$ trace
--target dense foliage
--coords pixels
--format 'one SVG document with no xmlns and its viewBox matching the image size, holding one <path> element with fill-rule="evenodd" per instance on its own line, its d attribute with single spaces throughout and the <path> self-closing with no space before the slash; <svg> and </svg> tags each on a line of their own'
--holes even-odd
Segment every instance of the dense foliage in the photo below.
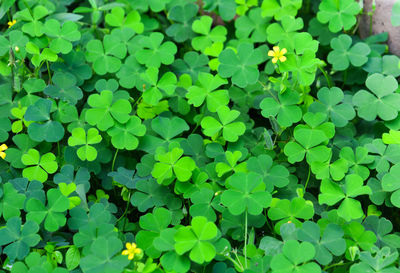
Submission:
<svg viewBox="0 0 400 273">
<path fill-rule="evenodd" d="M 1 0 L 0 5 L 0 238 L 0 272 L 23 273 L 152 273 L 216 272 L 277 273 L 364 272 L 399 273 L 400 223 L 400 92 L 397 79 L 400 75 L 399 58 L 388 53 L 386 32 L 362 40 L 358 35 L 361 14 L 371 17 L 356 0 L 95 0 Z M 400 26 L 400 2 L 393 7 L 392 24 Z"/>
</svg>

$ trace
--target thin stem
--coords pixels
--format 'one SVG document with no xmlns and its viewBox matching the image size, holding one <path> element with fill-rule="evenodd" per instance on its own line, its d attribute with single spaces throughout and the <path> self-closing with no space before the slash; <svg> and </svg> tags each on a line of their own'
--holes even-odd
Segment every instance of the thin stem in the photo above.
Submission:
<svg viewBox="0 0 400 273">
<path fill-rule="evenodd" d="M 344 263 L 342 260 L 341 262 L 325 266 L 323 269 L 323 271 L 327 271 L 326 270 L 333 267 L 347 265 L 352 263 L 354 262 L 348 262 Z"/>
<path fill-rule="evenodd" d="M 53 83 L 52 82 L 52 79 L 50 71 L 49 63 L 46 59 L 46 63 L 49 79 L 49 84 Z"/>
<path fill-rule="evenodd" d="M 264 90 L 268 92 L 278 103 L 280 103 L 279 101 L 271 91 L 260 81 L 257 82 L 262 86 Z"/>
<path fill-rule="evenodd" d="M 234 251 L 234 253 L 238 262 L 240 266 L 240 268 L 244 270 L 244 268 L 237 254 L 237 251 Z"/>
<path fill-rule="evenodd" d="M 245 265 L 246 270 L 247 268 L 247 239 L 248 233 L 247 235 L 248 231 L 248 215 L 247 210 L 246 208 L 245 215 L 245 232 L 244 245 L 245 243 L 244 247 L 244 251 Z"/>
<path fill-rule="evenodd" d="M 326 79 L 328 84 L 328 87 L 331 88 L 334 86 L 334 85 L 331 78 L 327 73 L 323 67 L 319 65 L 318 66 L 319 70 L 320 70 Z"/>
<path fill-rule="evenodd" d="M 310 165 L 308 171 L 308 176 L 306 181 L 304 190 L 305 192 L 308 185 L 309 180 L 310 180 L 311 169 Z"/>
<path fill-rule="evenodd" d="M 120 215 L 122 216 L 118 218 L 117 221 L 118 222 L 125 216 L 128 210 L 130 202 L 131 195 L 131 191 L 129 191 L 127 204 L 125 209 L 122 215 Z M 125 227 L 125 223 L 124 221 L 124 225 Z M 123 228 L 124 230 L 124 227 Z"/>
<path fill-rule="evenodd" d="M 229 256 L 225 256 L 225 257 L 238 267 L 242 270 L 244 270 L 243 266 L 230 257 L 230 254 Z"/>
<path fill-rule="evenodd" d="M 115 170 L 114 169 L 114 165 L 115 165 L 116 158 L 118 154 L 119 149 L 117 149 L 114 155 L 114 157 L 112 163 L 111 171 Z"/>
</svg>

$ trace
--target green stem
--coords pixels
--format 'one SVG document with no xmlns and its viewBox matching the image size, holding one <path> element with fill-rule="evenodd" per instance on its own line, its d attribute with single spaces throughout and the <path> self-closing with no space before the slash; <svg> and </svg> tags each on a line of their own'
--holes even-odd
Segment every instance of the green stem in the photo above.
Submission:
<svg viewBox="0 0 400 273">
<path fill-rule="evenodd" d="M 354 262 L 346 262 L 345 264 L 342 260 L 341 262 L 325 266 L 323 269 L 323 271 L 327 271 L 326 270 L 331 268 L 333 267 L 347 265 L 352 263 Z"/>
<path fill-rule="evenodd" d="M 280 103 L 279 101 L 275 96 L 267 87 L 268 86 L 266 86 L 260 81 L 257 82 L 262 86 L 264 90 L 268 92 L 278 103 Z"/>
<path fill-rule="evenodd" d="M 46 63 L 49 79 L 49 84 L 53 83 L 52 82 L 52 80 L 49 64 L 49 63 L 46 59 Z"/>
<path fill-rule="evenodd" d="M 311 168 L 309 165 L 308 175 L 305 185 L 304 191 L 306 191 L 306 189 L 308 185 L 309 179 L 310 181 Z"/>
<path fill-rule="evenodd" d="M 345 70 L 343 74 L 343 83 L 341 89 L 343 89 L 345 85 L 348 75 L 347 71 L 349 70 Z"/>
<path fill-rule="evenodd" d="M 225 257 L 229 260 L 235 265 L 239 268 L 244 271 L 244 270 L 243 266 L 230 257 L 230 255 Z"/>
<path fill-rule="evenodd" d="M 245 265 L 246 270 L 247 268 L 247 239 L 248 233 L 247 235 L 248 231 L 248 215 L 247 210 L 246 208 L 245 215 L 245 230 L 244 247 L 244 251 Z"/>
<path fill-rule="evenodd" d="M 331 88 L 334 86 L 334 85 L 331 78 L 322 66 L 318 65 L 319 70 L 320 70 L 326 79 L 328 84 L 328 87 Z"/>
<path fill-rule="evenodd" d="M 114 155 L 112 163 L 111 171 L 115 170 L 114 169 L 114 165 L 115 165 L 116 158 L 118 154 L 119 149 L 117 149 Z"/>
<path fill-rule="evenodd" d="M 126 215 L 129 207 L 131 195 L 131 192 L 129 191 L 127 204 L 125 209 L 122 215 L 120 215 L 122 216 L 118 218 L 117 221 L 118 222 Z M 125 227 L 125 222 L 124 225 Z M 124 230 L 124 227 L 123 228 Z"/>
</svg>

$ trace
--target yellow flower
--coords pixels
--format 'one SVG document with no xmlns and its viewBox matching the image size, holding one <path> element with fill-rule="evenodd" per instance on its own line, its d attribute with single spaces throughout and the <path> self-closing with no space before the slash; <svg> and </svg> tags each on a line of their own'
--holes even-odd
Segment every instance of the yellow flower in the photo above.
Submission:
<svg viewBox="0 0 400 273">
<path fill-rule="evenodd" d="M 6 154 L 4 151 L 8 149 L 7 145 L 6 144 L 2 144 L 1 146 L 0 144 L 0 156 L 3 160 L 4 158 L 5 160 Z"/>
<path fill-rule="evenodd" d="M 124 250 L 122 251 L 122 255 L 128 255 L 128 259 L 131 260 L 134 258 L 135 254 L 140 254 L 142 250 L 139 247 L 138 249 L 135 243 L 126 243 L 126 250 Z"/>
<path fill-rule="evenodd" d="M 280 50 L 279 46 L 274 46 L 273 49 L 268 52 L 268 56 L 273 57 L 272 60 L 272 61 L 274 64 L 277 63 L 278 60 L 282 62 L 284 62 L 288 59 L 283 55 L 287 53 L 287 49 L 286 48 L 282 48 L 282 50 Z"/>
<path fill-rule="evenodd" d="M 9 21 L 8 24 L 9 28 L 10 28 L 15 24 L 16 24 L 17 21 L 14 19 L 13 21 Z"/>
</svg>

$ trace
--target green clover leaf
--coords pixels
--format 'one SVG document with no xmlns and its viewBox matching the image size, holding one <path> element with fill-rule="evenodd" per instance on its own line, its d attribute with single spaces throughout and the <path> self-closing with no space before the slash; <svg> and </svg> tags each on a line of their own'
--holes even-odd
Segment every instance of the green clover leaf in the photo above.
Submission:
<svg viewBox="0 0 400 273">
<path fill-rule="evenodd" d="M 4 56 L 5 54 L 9 53 L 10 49 L 14 50 L 15 51 L 15 48 L 18 47 L 20 51 L 19 52 L 14 52 L 15 56 L 18 57 L 24 58 L 26 56 L 26 52 L 25 47 L 28 41 L 29 41 L 28 37 L 24 35 L 22 31 L 16 30 L 14 30 L 10 32 L 9 31 L 8 38 L 7 40 L 4 36 L 0 36 L 0 56 Z"/>
<path fill-rule="evenodd" d="M 48 36 L 53 38 L 50 43 L 50 49 L 57 53 L 67 54 L 71 51 L 73 47 L 71 42 L 77 41 L 81 39 L 81 34 L 78 30 L 78 26 L 75 22 L 69 21 L 66 22 L 61 26 L 59 21 L 55 19 L 47 20 L 44 26 L 44 33 Z"/>
<path fill-rule="evenodd" d="M 41 156 L 39 152 L 35 149 L 29 149 L 26 153 L 22 155 L 21 160 L 23 164 L 27 166 L 31 166 L 24 169 L 22 173 L 23 177 L 27 178 L 31 181 L 33 180 L 37 180 L 43 183 L 48 180 L 48 174 L 52 174 L 56 172 L 58 168 L 58 164 L 57 164 L 55 155 L 52 153 L 47 153 Z"/>
<path fill-rule="evenodd" d="M 268 36 L 265 30 L 271 18 L 267 17 L 266 18 L 262 16 L 262 8 L 255 8 L 251 9 L 248 15 L 241 16 L 235 20 L 235 30 L 236 28 L 235 34 L 237 38 L 241 39 L 245 39 L 250 38 L 251 42 L 258 43 L 265 42 Z"/>
<path fill-rule="evenodd" d="M 271 203 L 271 207 L 268 212 L 268 218 L 274 221 L 279 220 L 279 222 L 275 224 L 274 228 L 276 233 L 280 234 L 280 227 L 289 221 L 294 224 L 298 227 L 300 227 L 302 223 L 298 219 L 308 220 L 312 218 L 314 214 L 314 207 L 312 202 L 299 197 L 294 197 L 291 201 L 286 199 L 281 199 L 273 198 Z"/>
<path fill-rule="evenodd" d="M 90 161 L 94 161 L 97 157 L 97 149 L 89 145 L 97 144 L 101 142 L 102 138 L 98 133 L 98 129 L 92 128 L 88 129 L 86 134 L 85 129 L 78 127 L 72 130 L 72 134 L 68 141 L 68 146 L 81 146 L 76 152 L 79 158 L 83 161 L 87 160 Z"/>
<path fill-rule="evenodd" d="M 264 17 L 270 17 L 274 16 L 275 20 L 279 21 L 285 16 L 291 16 L 295 17 L 297 15 L 297 11 L 302 7 L 302 0 L 264 0 L 261 6 L 262 10 L 263 10 L 262 15 Z"/>
<path fill-rule="evenodd" d="M 222 177 L 225 174 L 232 171 L 237 172 L 247 172 L 247 163 L 243 162 L 244 163 L 237 164 L 239 160 L 242 156 L 242 153 L 239 151 L 234 151 L 233 153 L 230 151 L 226 151 L 225 154 L 225 158 L 227 163 L 223 162 L 218 162 L 215 167 L 215 171 L 217 172 L 218 177 Z"/>
<path fill-rule="evenodd" d="M 85 120 L 92 126 L 96 125 L 99 130 L 105 131 L 114 126 L 115 122 L 124 123 L 128 122 L 130 118 L 129 114 L 131 113 L 132 107 L 128 100 L 120 99 L 113 101 L 114 96 L 112 91 L 105 90 L 98 94 L 94 94 L 90 95 L 88 99 L 88 103 L 92 108 L 86 111 Z"/>
<path fill-rule="evenodd" d="M 161 64 L 167 65 L 172 64 L 174 60 L 174 56 L 177 52 L 177 48 L 174 43 L 169 41 L 162 43 L 164 39 L 164 34 L 157 32 L 153 32 L 148 36 L 144 36 L 139 42 L 143 49 L 138 50 L 135 54 L 136 59 L 140 64 L 144 64 L 148 67 L 154 67 L 159 68 Z"/>
<path fill-rule="evenodd" d="M 217 112 L 220 122 L 214 118 L 210 116 L 204 117 L 201 122 L 201 126 L 203 129 L 204 134 L 216 140 L 222 131 L 222 137 L 227 141 L 232 142 L 236 142 L 240 136 L 244 134 L 246 128 L 243 122 L 238 121 L 236 122 L 232 122 L 240 116 L 240 112 L 236 110 L 231 110 L 226 106 L 222 106 L 218 108 Z"/>
<path fill-rule="evenodd" d="M 390 199 L 392 204 L 397 207 L 400 207 L 400 183 L 398 183 L 397 175 L 400 173 L 400 164 L 396 164 L 391 167 L 389 172 L 384 175 L 382 179 L 382 189 L 387 192 L 392 193 Z"/>
<path fill-rule="evenodd" d="M 58 55 L 53 50 L 49 48 L 44 48 L 41 52 L 38 45 L 32 42 L 28 42 L 26 45 L 26 52 L 33 55 L 31 59 L 32 64 L 37 68 L 41 66 L 44 62 L 48 61 L 49 62 L 56 62 L 58 59 Z"/>
<path fill-rule="evenodd" d="M 6 226 L 0 230 L 0 246 L 8 245 L 2 250 L 12 261 L 16 259 L 21 260 L 29 254 L 30 248 L 36 246 L 39 242 L 41 238 L 37 233 L 39 230 L 39 226 L 35 222 L 28 220 L 22 225 L 20 217 L 13 217 L 7 221 Z"/>
<path fill-rule="evenodd" d="M 219 75 L 223 78 L 231 78 L 233 84 L 237 85 L 239 87 L 243 88 L 251 84 L 255 84 L 259 77 L 259 71 L 257 65 L 266 60 L 267 46 L 262 46 L 255 49 L 253 44 L 244 42 L 237 45 L 237 53 L 232 48 L 228 48 L 222 51 L 218 57 L 220 64 L 218 67 L 218 71 Z"/>
<path fill-rule="evenodd" d="M 82 90 L 76 85 L 77 81 L 74 75 L 67 72 L 55 72 L 52 78 L 53 85 L 49 85 L 45 88 L 43 92 L 47 95 L 53 98 L 57 99 L 61 99 L 75 105 L 83 96 Z"/>
<path fill-rule="evenodd" d="M 350 273 L 358 273 L 367 272 L 376 273 L 380 272 L 391 273 L 399 273 L 400 271 L 394 264 L 397 259 L 399 255 L 397 251 L 393 252 L 391 250 L 389 247 L 383 247 L 383 248 L 375 252 L 364 251 L 360 253 L 360 258 L 361 262 L 354 264 L 350 267 Z"/>
<path fill-rule="evenodd" d="M 194 49 L 198 51 L 204 52 L 208 48 L 214 43 L 218 42 L 222 43 L 226 40 L 227 30 L 224 26 L 216 26 L 211 30 L 213 19 L 209 16 L 203 16 L 196 20 L 192 23 L 192 28 L 194 32 L 202 35 L 192 39 L 191 43 Z"/>
<path fill-rule="evenodd" d="M 368 121 L 372 121 L 378 117 L 386 121 L 395 119 L 398 115 L 400 100 L 400 94 L 396 93 L 398 86 L 396 79 L 392 76 L 384 76 L 380 74 L 373 74 L 367 78 L 366 85 L 371 92 L 364 90 L 358 91 L 353 97 L 353 103 L 356 107 L 358 116 Z"/>
<path fill-rule="evenodd" d="M 357 147 L 355 151 L 353 151 L 353 149 L 349 147 L 344 147 L 340 152 L 340 158 L 342 158 L 346 160 L 349 168 L 350 168 L 351 172 L 357 174 L 363 178 L 363 180 L 366 180 L 369 176 L 370 173 L 368 168 L 365 166 L 361 166 L 364 165 L 369 164 L 373 162 L 374 160 L 373 156 L 368 155 L 368 149 L 364 147 Z"/>
<path fill-rule="evenodd" d="M 121 273 L 125 267 L 130 263 L 126 256 L 118 255 L 122 248 L 122 244 L 121 240 L 116 237 L 111 237 L 101 237 L 94 240 L 90 247 L 90 254 L 82 258 L 80 264 L 81 268 L 84 273 Z"/>
<path fill-rule="evenodd" d="M 174 247 L 178 255 L 182 255 L 190 250 L 189 256 L 191 260 L 199 264 L 210 261 L 214 258 L 216 254 L 216 250 L 213 244 L 212 245 L 209 241 L 213 239 L 217 236 L 218 229 L 213 222 L 208 222 L 206 218 L 202 216 L 198 216 L 193 218 L 191 222 L 191 226 L 182 227 L 178 229 L 174 236 L 175 243 Z"/>
<path fill-rule="evenodd" d="M 174 174 L 178 180 L 182 182 L 189 180 L 192 175 L 192 171 L 196 168 L 196 164 L 192 158 L 186 156 L 182 157 L 183 153 L 183 149 L 176 147 L 171 150 L 171 151 L 163 153 L 163 152 L 156 154 L 156 161 L 160 161 L 155 164 L 151 173 L 154 178 L 156 178 L 159 184 L 163 183 L 164 180 L 169 179 L 174 177 Z"/>
<path fill-rule="evenodd" d="M 26 196 L 23 194 L 19 193 L 11 183 L 5 183 L 0 190 L 1 192 L 2 190 L 2 196 L 0 196 L 0 216 L 2 213 L 2 216 L 6 221 L 13 217 L 19 217 L 21 213 L 21 209 L 23 209 Z"/>
<path fill-rule="evenodd" d="M 31 220 L 35 222 L 39 225 L 44 221 L 44 225 L 45 229 L 52 232 L 57 230 L 62 227 L 66 224 L 66 218 L 64 212 L 68 210 L 70 203 L 69 199 L 65 196 L 57 189 L 51 189 L 47 191 L 47 199 L 48 201 L 46 206 L 39 200 L 35 198 L 31 198 L 27 201 L 26 205 L 27 215 L 27 220 Z"/>
<path fill-rule="evenodd" d="M 338 215 L 347 221 L 351 221 L 353 219 L 357 219 L 363 217 L 364 213 L 362 209 L 360 201 L 354 199 L 354 197 L 367 194 L 372 194 L 371 189 L 367 186 L 363 186 L 363 181 L 361 177 L 355 174 L 351 174 L 346 176 L 344 185 L 342 187 L 336 183 L 332 182 L 327 179 L 322 181 L 320 190 L 321 192 L 318 197 L 319 203 L 322 204 L 326 204 L 330 206 L 335 204 L 343 200 L 340 205 L 338 209 Z"/>
<path fill-rule="evenodd" d="M 141 21 L 141 17 L 139 12 L 137 10 L 133 10 L 127 14 L 126 18 L 125 15 L 125 10 L 121 7 L 114 7 L 111 11 L 111 13 L 106 14 L 105 18 L 105 22 L 109 25 L 113 27 L 127 27 L 139 34 L 143 32 L 144 30 L 144 25 Z"/>
<path fill-rule="evenodd" d="M 316 261 L 323 265 L 326 265 L 332 262 L 333 256 L 340 256 L 345 252 L 346 248 L 346 243 L 343 237 L 344 233 L 341 227 L 335 224 L 328 224 L 323 232 L 322 237 L 320 226 L 313 222 L 307 221 L 302 224 L 302 228 L 297 231 L 297 236 L 300 241 L 304 241 L 309 242 L 313 245 L 316 251 L 315 258 Z"/>
<path fill-rule="evenodd" d="M 169 11 L 168 15 L 168 19 L 174 21 L 174 24 L 170 25 L 166 30 L 166 34 L 171 37 L 177 42 L 181 43 L 185 41 L 194 37 L 194 33 L 192 30 L 192 24 L 197 13 L 199 8 L 195 3 L 189 2 L 185 2 L 181 5 L 176 5 L 172 7 Z"/>
<path fill-rule="evenodd" d="M 227 181 L 227 186 L 228 190 L 224 191 L 221 197 L 221 201 L 233 215 L 239 215 L 246 211 L 247 212 L 252 215 L 257 215 L 262 213 L 263 209 L 269 206 L 272 198 L 270 193 L 266 191 L 266 187 L 260 175 L 254 172 L 244 173 L 238 172 L 229 177 Z"/>
<path fill-rule="evenodd" d="M 276 44 L 283 40 L 288 40 L 292 39 L 295 34 L 304 27 L 304 24 L 302 18 L 297 18 L 290 16 L 284 16 L 279 23 L 273 23 L 268 25 L 267 30 L 267 38 L 268 42 L 272 44 Z"/>
<path fill-rule="evenodd" d="M 359 3 L 352 0 L 323 0 L 319 6 L 319 10 L 317 14 L 317 18 L 320 22 L 324 24 L 329 22 L 329 30 L 334 33 L 338 32 L 343 29 L 346 31 L 351 29 L 356 23 L 356 16 L 361 10 Z"/>
<path fill-rule="evenodd" d="M 139 144 L 139 141 L 137 137 L 144 136 L 146 132 L 146 127 L 142 124 L 140 119 L 136 116 L 131 116 L 127 123 L 124 124 L 116 123 L 115 126 L 108 130 L 107 133 L 112 137 L 111 140 L 112 145 L 116 148 L 119 149 L 133 150 L 137 148 Z"/>
<path fill-rule="evenodd" d="M 45 7 L 41 5 L 37 5 L 31 10 L 27 8 L 26 8 L 22 10 L 16 14 L 15 18 L 27 22 L 22 25 L 22 31 L 30 35 L 30 36 L 37 37 L 42 36 L 44 32 L 44 25 L 40 20 L 49 14 L 49 10 Z"/>
<path fill-rule="evenodd" d="M 261 114 L 268 119 L 270 116 L 277 117 L 278 124 L 282 127 L 290 127 L 294 123 L 296 123 L 300 121 L 302 117 L 302 113 L 301 108 L 297 106 L 300 100 L 300 96 L 297 91 L 288 90 L 283 93 L 278 93 L 278 98 L 274 97 L 267 97 L 262 100 L 260 104 L 260 107 L 262 110 Z"/>
<path fill-rule="evenodd" d="M 307 112 L 303 118 L 307 125 L 297 125 L 294 130 L 294 137 L 296 141 L 292 141 L 286 144 L 284 148 L 284 152 L 288 157 L 289 162 L 293 163 L 302 161 L 306 155 L 307 162 L 311 163 L 315 161 L 325 162 L 330 157 L 331 150 L 322 144 L 330 139 L 334 136 L 335 132 L 334 124 L 325 121 L 326 115 L 322 113 L 315 113 Z"/>
<path fill-rule="evenodd" d="M 350 62 L 354 67 L 359 67 L 367 63 L 368 59 L 368 55 L 370 54 L 371 50 L 366 43 L 358 42 L 352 46 L 352 39 L 349 35 L 343 34 L 335 38 L 333 38 L 330 43 L 333 50 L 329 53 L 327 58 L 328 62 L 332 64 L 334 70 L 341 71 L 346 70 L 349 66 Z"/>
<path fill-rule="evenodd" d="M 195 85 L 191 86 L 186 94 L 186 98 L 188 98 L 188 103 L 196 107 L 200 107 L 206 100 L 208 110 L 212 112 L 216 112 L 219 107 L 227 105 L 229 102 L 229 94 L 227 90 L 223 89 L 217 89 L 222 85 L 227 84 L 227 80 L 223 79 L 219 75 L 213 76 L 212 74 L 200 72 L 198 75 L 198 79 Z"/>
<path fill-rule="evenodd" d="M 236 0 L 204 0 L 205 6 L 204 4 L 204 9 L 208 11 L 218 10 L 218 13 L 224 21 L 229 21 L 233 19 L 236 13 L 236 9 L 237 5 L 235 1 Z"/>
<path fill-rule="evenodd" d="M 29 137 L 33 140 L 39 142 L 43 141 L 52 142 L 57 142 L 63 138 L 65 130 L 64 129 L 60 122 L 51 120 L 50 115 L 52 104 L 52 100 L 40 98 L 33 105 L 29 106 L 25 113 L 24 117 L 26 121 L 36 121 L 29 125 L 28 130 Z"/>
<path fill-rule="evenodd" d="M 290 240 L 285 242 L 282 249 L 282 253 L 280 253 L 273 257 L 271 261 L 271 265 L 272 273 L 296 273 L 294 272 L 303 273 L 320 273 L 321 269 L 318 264 L 314 262 L 310 262 L 314 257 L 316 252 L 314 246 L 308 242 L 304 242 L 300 243 L 294 240 Z"/>
<path fill-rule="evenodd" d="M 336 127 L 343 127 L 347 125 L 349 121 L 353 119 L 356 114 L 354 109 L 352 105 L 344 101 L 345 96 L 343 92 L 340 88 L 336 87 L 330 88 L 324 87 L 319 90 L 317 94 L 318 100 L 310 105 L 309 110 L 310 111 L 315 113 L 319 112 L 323 112 L 327 114 L 329 118 Z"/>
<path fill-rule="evenodd" d="M 141 78 L 143 81 L 146 87 L 143 91 L 143 95 L 142 96 L 145 103 L 152 105 L 157 105 L 162 99 L 165 95 L 169 96 L 173 95 L 177 86 L 177 79 L 174 73 L 170 72 L 165 72 L 159 80 L 159 69 L 155 67 L 149 67 L 146 72 L 141 74 Z"/>
<path fill-rule="evenodd" d="M 85 62 L 85 54 L 82 52 L 71 51 L 69 54 L 63 56 L 64 63 L 58 62 L 51 64 L 51 69 L 56 72 L 67 72 L 73 74 L 75 77 L 77 87 L 78 86 L 82 85 L 83 81 L 91 78 L 92 74 L 92 70 L 90 66 Z"/>
<path fill-rule="evenodd" d="M 119 80 L 120 85 L 125 88 L 129 88 L 136 87 L 136 89 L 141 90 L 143 85 L 143 81 L 141 79 L 140 75 L 146 71 L 145 67 L 144 67 L 138 63 L 135 57 L 136 56 L 129 55 L 125 60 L 124 64 L 122 64 L 121 68 L 116 74 Z"/>
</svg>

